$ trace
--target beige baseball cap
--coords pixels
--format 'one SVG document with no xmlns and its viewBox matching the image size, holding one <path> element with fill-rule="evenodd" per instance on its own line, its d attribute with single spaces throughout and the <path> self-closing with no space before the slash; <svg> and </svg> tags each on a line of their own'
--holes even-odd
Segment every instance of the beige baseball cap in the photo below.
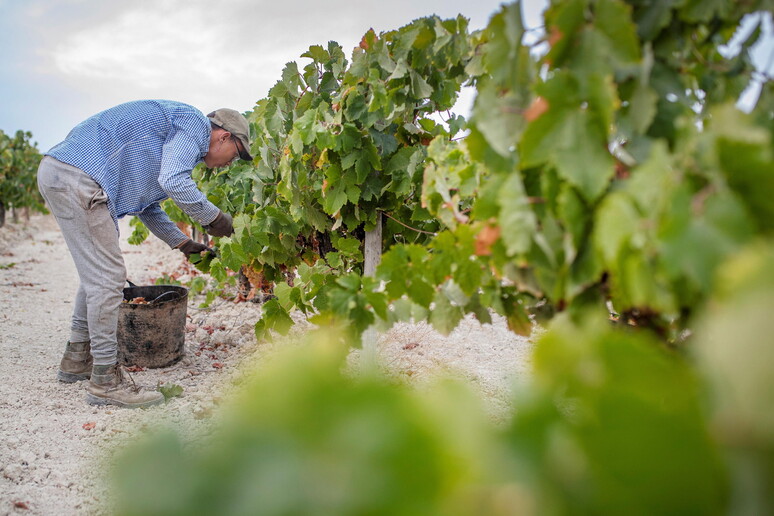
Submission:
<svg viewBox="0 0 774 516">
<path fill-rule="evenodd" d="M 212 112 L 207 115 L 211 122 L 216 125 L 229 132 L 240 141 L 243 149 L 240 153 L 240 158 L 251 162 L 254 158 L 249 154 L 250 150 L 249 129 L 249 125 L 246 119 L 242 114 L 235 110 L 227 108 L 221 108 Z"/>
</svg>

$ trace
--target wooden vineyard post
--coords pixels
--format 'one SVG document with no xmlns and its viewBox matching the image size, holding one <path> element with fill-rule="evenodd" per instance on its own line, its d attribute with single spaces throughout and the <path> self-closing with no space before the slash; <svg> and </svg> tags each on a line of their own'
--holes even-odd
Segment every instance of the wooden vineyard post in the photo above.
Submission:
<svg viewBox="0 0 774 516">
<path fill-rule="evenodd" d="M 377 267 L 381 261 L 382 247 L 382 215 L 378 211 L 376 224 L 374 229 L 365 233 L 364 252 L 364 276 L 374 276 Z M 377 363 L 377 342 L 378 336 L 377 331 L 374 326 L 370 326 L 362 335 L 362 370 L 367 371 L 375 370 Z"/>
</svg>

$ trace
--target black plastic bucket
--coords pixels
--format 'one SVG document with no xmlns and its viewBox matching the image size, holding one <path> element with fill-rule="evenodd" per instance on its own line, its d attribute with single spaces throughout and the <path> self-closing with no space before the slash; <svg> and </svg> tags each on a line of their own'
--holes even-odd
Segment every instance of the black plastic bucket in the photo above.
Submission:
<svg viewBox="0 0 774 516">
<path fill-rule="evenodd" d="M 117 333 L 119 363 L 129 366 L 137 366 L 149 368 L 157 368 L 169 366 L 179 361 L 184 355 L 185 330 L 188 292 L 188 288 L 172 285 L 154 285 L 150 286 L 133 286 L 122 289 L 125 302 L 120 305 Z M 148 303 L 138 304 L 129 302 L 141 297 Z"/>
</svg>

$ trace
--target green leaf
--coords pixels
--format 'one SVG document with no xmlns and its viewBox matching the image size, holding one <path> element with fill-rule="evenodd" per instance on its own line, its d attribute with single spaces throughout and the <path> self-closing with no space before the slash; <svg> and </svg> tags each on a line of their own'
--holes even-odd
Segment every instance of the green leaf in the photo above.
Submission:
<svg viewBox="0 0 774 516">
<path fill-rule="evenodd" d="M 406 291 L 410 298 L 419 305 L 423 307 L 429 307 L 435 294 L 435 289 L 423 279 L 418 277 L 414 277 L 407 287 Z"/>
<path fill-rule="evenodd" d="M 302 87 L 300 74 L 298 68 L 297 63 L 293 62 L 288 62 L 282 72 L 282 81 L 288 92 L 295 97 L 299 94 Z"/>
<path fill-rule="evenodd" d="M 375 144 L 378 148 L 382 156 L 388 156 L 393 154 L 398 148 L 398 142 L 393 133 L 378 131 L 373 128 L 369 130 L 369 135 L 372 137 Z"/>
<path fill-rule="evenodd" d="M 641 218 L 631 200 L 627 195 L 620 193 L 615 193 L 605 197 L 596 213 L 594 236 L 595 247 L 605 263 L 610 264 L 614 263 L 622 249 L 634 238 L 641 239 Z"/>
<path fill-rule="evenodd" d="M 291 291 L 294 287 L 290 287 L 287 283 L 281 282 L 274 286 L 273 293 L 276 297 L 282 307 L 285 311 L 289 311 L 293 308 L 294 304 L 291 298 Z"/>
<path fill-rule="evenodd" d="M 519 335 L 527 337 L 532 334 L 532 323 L 525 309 L 521 305 L 516 302 L 506 304 L 506 319 L 508 327 L 511 331 Z"/>
<path fill-rule="evenodd" d="M 211 263 L 216 257 L 215 251 L 207 250 L 201 253 L 193 253 L 187 257 L 188 259 L 195 267 L 198 270 L 206 273 L 210 271 Z"/>
<path fill-rule="evenodd" d="M 535 65 L 528 47 L 522 45 L 524 26 L 519 3 L 502 6 L 502 10 L 493 16 L 487 29 L 488 44 L 484 46 L 483 64 L 489 76 L 484 75 L 478 79 L 478 93 L 474 103 L 472 124 L 477 128 L 496 152 L 503 156 L 510 156 L 525 126 L 524 111 L 532 100 L 535 75 Z"/>
<path fill-rule="evenodd" d="M 685 277 L 704 294 L 710 293 L 718 267 L 726 258 L 739 250 L 751 237 L 753 233 L 749 219 L 741 203 L 734 196 L 727 193 L 718 193 L 707 198 L 701 206 L 686 203 L 686 210 L 691 209 L 682 218 L 674 217 L 667 219 L 662 230 L 662 255 L 665 270 L 674 276 Z"/>
<path fill-rule="evenodd" d="M 389 53 L 386 48 L 382 49 L 376 53 L 376 58 L 379 65 L 386 73 L 391 74 L 395 71 L 397 64 L 390 58 Z"/>
<path fill-rule="evenodd" d="M 718 132 L 717 151 L 720 166 L 731 188 L 738 193 L 762 230 L 769 232 L 774 231 L 774 203 L 770 195 L 774 190 L 774 158 L 770 134 L 762 128 L 751 125 L 752 117 L 740 113 L 733 105 L 726 105 L 713 112 L 712 127 Z"/>
<path fill-rule="evenodd" d="M 321 63 L 327 62 L 330 58 L 330 54 L 323 47 L 319 45 L 313 45 L 309 47 L 308 51 L 302 54 L 301 57 L 308 57 L 317 61 Z"/>
<path fill-rule="evenodd" d="M 656 219 L 662 212 L 667 211 L 671 208 L 672 194 L 677 186 L 678 176 L 674 170 L 668 150 L 665 142 L 661 141 L 653 145 L 648 160 L 638 166 L 631 171 L 631 177 L 624 188 L 637 203 L 637 206 L 642 213 L 649 214 L 652 219 Z"/>
<path fill-rule="evenodd" d="M 472 258 L 470 253 L 465 253 L 459 261 L 455 265 L 453 276 L 454 280 L 468 297 L 474 294 L 480 288 L 481 282 L 484 272 L 481 263 L 477 260 Z"/>
<path fill-rule="evenodd" d="M 429 321 L 438 332 L 444 335 L 449 335 L 458 325 L 463 315 L 462 309 L 458 306 L 453 306 L 445 294 L 441 290 L 435 294 Z"/>
<path fill-rule="evenodd" d="M 564 183 L 557 197 L 557 210 L 559 218 L 562 224 L 571 236 L 573 244 L 576 249 L 585 244 L 587 235 L 586 232 L 587 227 L 590 222 L 591 211 L 575 189 Z"/>
<path fill-rule="evenodd" d="M 430 97 L 433 92 L 432 88 L 423 77 L 412 69 L 410 69 L 409 73 L 411 80 L 411 92 L 413 96 L 418 99 Z"/>
<path fill-rule="evenodd" d="M 719 272 L 721 286 L 712 297 L 711 309 L 702 314 L 696 325 L 695 339 L 691 342 L 693 354 L 711 385 L 713 396 L 713 435 L 731 449 L 764 450 L 771 440 L 774 423 L 771 412 L 765 408 L 771 405 L 774 390 L 770 368 L 773 358 L 769 339 L 765 337 L 774 333 L 774 322 L 770 307 L 774 305 L 774 248 L 770 240 L 752 245 L 723 264 Z M 769 497 L 762 489 L 750 497 L 762 504 Z M 737 435 L 740 426 L 748 430 L 741 436 Z"/>
<path fill-rule="evenodd" d="M 371 167 L 369 161 L 365 155 L 361 155 L 355 164 L 356 182 L 361 185 L 366 179 L 371 171 Z"/>
<path fill-rule="evenodd" d="M 532 237 L 536 230 L 536 220 L 526 196 L 520 174 L 511 174 L 500 189 L 497 199 L 500 209 L 499 223 L 501 228 L 501 238 L 504 243 L 509 254 L 513 255 L 526 252 L 531 246 Z"/>
<path fill-rule="evenodd" d="M 544 16 L 546 28 L 546 32 L 555 34 L 559 36 L 552 45 L 544 59 L 555 66 L 562 66 L 565 60 L 572 50 L 579 30 L 583 27 L 586 20 L 585 11 L 587 4 L 586 0 L 565 0 L 567 1 L 552 3 L 547 9 Z"/>
<path fill-rule="evenodd" d="M 637 86 L 629 102 L 629 108 L 628 112 L 633 129 L 640 133 L 644 133 L 654 120 L 657 111 L 656 109 L 658 97 L 655 91 L 647 85 L 638 81 Z"/>
<path fill-rule="evenodd" d="M 263 323 L 261 328 L 264 332 L 267 330 L 274 330 L 283 335 L 287 334 L 290 329 L 294 324 L 288 313 L 275 298 L 264 303 L 262 309 L 262 318 L 258 323 Z M 258 332 L 259 325 L 256 323 L 256 332 Z"/>
<path fill-rule="evenodd" d="M 136 217 L 132 217 L 130 221 L 130 226 L 134 228 L 132 233 L 127 240 L 128 243 L 132 245 L 139 245 L 145 241 L 149 235 L 149 231 L 146 226 L 142 223 L 140 219 Z"/>
<path fill-rule="evenodd" d="M 371 308 L 377 316 L 384 320 L 387 320 L 389 316 L 388 311 L 389 305 L 387 295 L 383 292 L 376 292 L 369 290 L 364 292 L 365 297 Z"/>
<path fill-rule="evenodd" d="M 183 392 L 183 388 L 179 385 L 172 383 L 167 382 L 167 383 L 158 385 L 156 391 L 161 392 L 164 397 L 165 401 L 169 401 L 170 398 L 181 396 Z"/>
<path fill-rule="evenodd" d="M 536 461 L 534 467 L 549 487 L 542 490 L 542 500 L 561 501 L 584 513 L 621 513 L 634 506 L 649 514 L 684 513 L 712 513 L 723 501 L 727 472 L 719 458 L 715 438 L 708 430 L 704 415 L 705 395 L 693 369 L 683 360 L 677 360 L 647 333 L 617 330 L 604 318 L 586 314 L 578 327 L 566 316 L 557 317 L 546 335 L 539 340 L 534 353 L 533 364 L 540 394 L 532 392 L 523 410 L 517 412 L 511 431 L 511 442 L 519 454 L 525 453 Z M 558 494 L 555 490 L 567 473 L 567 467 L 577 472 L 572 485 L 593 486 L 585 497 L 577 498 L 574 493 Z M 619 483 L 622 474 L 639 480 L 622 489 Z M 676 473 L 665 476 L 663 462 L 667 456 Z M 564 468 L 552 470 L 556 452 L 562 456 Z"/>
<path fill-rule="evenodd" d="M 347 97 L 344 112 L 348 120 L 353 121 L 357 121 L 362 120 L 367 113 L 368 109 L 364 96 L 358 92 L 352 92 Z"/>
<path fill-rule="evenodd" d="M 682 18 L 690 22 L 708 22 L 715 16 L 722 18 L 728 15 L 734 9 L 735 3 L 731 0 L 686 0 L 679 11 Z"/>
<path fill-rule="evenodd" d="M 487 28 L 489 39 L 485 54 L 488 70 L 495 78 L 496 82 L 505 82 L 514 78 L 513 70 L 518 66 L 517 60 L 521 57 L 520 52 L 525 29 L 521 11 L 520 3 L 515 2 L 502 6 L 499 12 L 493 15 Z"/>
<path fill-rule="evenodd" d="M 356 238 L 343 238 L 332 237 L 332 242 L 335 248 L 344 253 L 352 255 L 360 253 L 361 241 Z"/>
<path fill-rule="evenodd" d="M 579 96 L 579 83 L 570 73 L 557 73 L 538 90 L 548 105 L 546 110 L 530 122 L 519 145 L 523 168 L 538 166 L 547 162 L 555 165 L 560 175 L 577 187 L 586 200 L 595 201 L 605 189 L 614 173 L 614 161 L 608 150 L 608 128 L 604 120 L 609 118 L 615 98 L 611 96 L 608 82 L 591 81 L 590 85 L 588 107 Z"/>
<path fill-rule="evenodd" d="M 502 156 L 510 156 L 526 125 L 524 117 L 519 114 L 525 109 L 526 100 L 521 96 L 507 91 L 504 95 L 495 83 L 482 78 L 474 104 L 474 115 L 472 122 L 485 138 L 487 143 Z"/>
<path fill-rule="evenodd" d="M 631 20 L 631 7 L 621 0 L 599 0 L 594 7 L 595 20 L 593 25 L 605 36 L 610 53 L 618 62 L 618 66 L 636 62 L 640 58 L 639 47 L 635 26 Z"/>
<path fill-rule="evenodd" d="M 448 121 L 449 127 L 449 134 L 452 138 L 461 131 L 462 131 L 466 128 L 467 124 L 465 117 L 456 114 L 452 114 Z"/>
<path fill-rule="evenodd" d="M 348 291 L 353 292 L 359 292 L 361 284 L 360 276 L 354 273 L 351 273 L 340 277 L 336 279 L 336 283 L 344 288 Z"/>
<path fill-rule="evenodd" d="M 412 147 L 402 147 L 399 151 L 392 155 L 385 167 L 385 173 L 391 177 L 391 181 L 385 186 L 385 191 L 390 191 L 400 195 L 404 195 L 410 192 L 412 184 L 413 165 L 412 158 L 417 151 Z"/>
<path fill-rule="evenodd" d="M 341 166 L 342 170 L 346 170 L 350 168 L 355 164 L 362 154 L 362 152 L 358 151 L 354 151 L 345 155 L 341 159 Z"/>
<path fill-rule="evenodd" d="M 326 213 L 330 215 L 336 214 L 347 201 L 347 193 L 345 184 L 342 181 L 341 169 L 336 165 L 332 165 L 327 168 L 325 173 L 328 184 L 327 188 L 323 194 L 323 207 Z"/>
<path fill-rule="evenodd" d="M 405 60 L 406 59 L 400 59 L 396 61 L 396 66 L 394 70 L 388 78 L 388 82 L 389 81 L 395 80 L 403 78 L 408 74 L 409 68 Z"/>
<path fill-rule="evenodd" d="M 637 25 L 638 34 L 643 41 L 650 41 L 656 38 L 662 29 L 668 26 L 672 18 L 673 8 L 678 5 L 682 4 L 685 0 L 664 0 L 657 2 L 643 3 L 639 5 L 634 20 Z"/>
<path fill-rule="evenodd" d="M 582 111 L 570 116 L 564 121 L 564 125 L 553 136 L 559 138 L 554 148 L 549 152 L 551 161 L 555 163 L 559 174 L 576 186 L 588 201 L 596 200 L 606 188 L 614 173 L 614 162 L 607 149 L 605 139 L 595 131 L 595 126 L 586 112 Z"/>
<path fill-rule="evenodd" d="M 498 200 L 503 184 L 510 176 L 503 174 L 498 174 L 489 178 L 482 185 L 475 200 L 472 212 L 472 216 L 477 220 L 488 220 L 498 216 L 500 210 Z"/>
</svg>

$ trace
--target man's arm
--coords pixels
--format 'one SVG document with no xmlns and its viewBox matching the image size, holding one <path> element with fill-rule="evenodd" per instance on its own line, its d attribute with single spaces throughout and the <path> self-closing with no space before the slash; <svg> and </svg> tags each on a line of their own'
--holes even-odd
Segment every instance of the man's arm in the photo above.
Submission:
<svg viewBox="0 0 774 516">
<path fill-rule="evenodd" d="M 184 234 L 175 223 L 170 220 L 167 214 L 163 211 L 158 203 L 150 206 L 140 213 L 136 215 L 153 234 L 166 243 L 172 248 L 176 248 L 190 238 Z"/>
<path fill-rule="evenodd" d="M 190 172 L 200 159 L 201 151 L 195 141 L 182 130 L 178 130 L 164 143 L 160 172 L 158 181 L 161 188 L 179 207 L 193 219 L 203 226 L 211 224 L 221 211 L 207 199 L 205 195 L 200 191 L 191 177 Z"/>
</svg>

